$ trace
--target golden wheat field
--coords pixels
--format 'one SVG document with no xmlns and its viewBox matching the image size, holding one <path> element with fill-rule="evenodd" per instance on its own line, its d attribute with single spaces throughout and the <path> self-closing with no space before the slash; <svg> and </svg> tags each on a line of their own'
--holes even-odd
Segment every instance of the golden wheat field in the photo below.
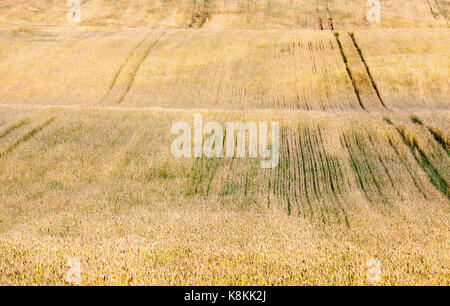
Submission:
<svg viewBox="0 0 450 306">
<path fill-rule="evenodd" d="M 66 1 L 36 0 L 0 0 L 0 285 L 450 285 L 450 30 L 449 26 L 450 2 L 442 0 L 382 1 L 381 22 L 371 23 L 366 20 L 367 1 L 309 0 L 87 0 L 81 1 L 81 22 L 68 22 Z M 193 127 L 199 114 L 205 122 L 280 122 L 279 162 L 273 170 L 260 168 L 260 157 L 175 157 L 171 152 L 173 122 L 185 121 Z M 72 258 L 80 261 L 80 281 L 72 282 L 67 276 Z M 368 276 L 369 262 L 375 258 L 381 267 L 376 282 Z"/>
</svg>

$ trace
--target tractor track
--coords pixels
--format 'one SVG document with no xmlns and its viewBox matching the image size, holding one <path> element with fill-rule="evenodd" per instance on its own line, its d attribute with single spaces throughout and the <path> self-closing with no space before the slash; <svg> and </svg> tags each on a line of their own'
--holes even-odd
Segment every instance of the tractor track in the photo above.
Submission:
<svg viewBox="0 0 450 306">
<path fill-rule="evenodd" d="M 23 143 L 24 143 L 28 141 L 52 123 L 56 118 L 57 117 L 52 117 L 40 125 L 34 128 L 29 131 L 23 136 L 17 140 L 4 150 L 4 151 L 0 152 L 0 158 L 2 158 L 12 151 L 17 147 Z"/>
<path fill-rule="evenodd" d="M 339 33 L 335 32 L 334 34 L 339 47 L 342 58 L 344 63 L 346 67 L 346 71 L 349 78 L 353 87 L 354 92 L 357 98 L 358 102 L 360 106 L 363 110 L 367 111 L 367 110 L 362 102 L 362 101 L 359 90 L 357 86 L 356 81 L 351 71 L 349 66 L 347 57 L 344 51 L 343 46 L 339 38 Z"/>
<path fill-rule="evenodd" d="M 144 42 L 148 37 L 151 34 L 149 33 L 131 50 L 122 62 L 119 67 L 119 68 L 114 75 L 108 90 L 101 99 L 100 102 L 101 103 L 108 95 L 116 84 L 118 77 L 121 73 L 125 65 L 128 61 L 130 58 L 136 51 Z"/>
<path fill-rule="evenodd" d="M 389 119 L 386 120 L 386 122 L 394 127 L 400 137 L 405 145 L 410 149 L 410 152 L 419 166 L 428 177 L 431 184 L 448 199 L 450 200 L 450 195 L 447 182 L 443 176 L 437 168 L 433 164 L 429 157 L 422 147 L 420 143 L 415 136 L 408 135 L 404 128 L 394 123 Z"/>
<path fill-rule="evenodd" d="M 8 135 L 15 130 L 21 127 L 29 122 L 30 121 L 26 118 L 24 119 L 22 119 L 13 124 L 9 126 L 4 130 L 0 132 L 0 139 Z"/>
<path fill-rule="evenodd" d="M 328 0 L 316 0 L 316 12 L 318 23 L 319 29 L 322 30 L 329 30 L 334 31 L 335 29 L 333 21 L 333 17 L 329 8 L 329 4 Z M 320 8 L 323 8 L 324 12 L 322 14 Z M 322 4 L 319 2 L 323 2 Z M 326 15 L 325 17 L 325 13 L 326 11 Z"/>
<path fill-rule="evenodd" d="M 386 105 L 381 95 L 377 85 L 373 77 L 369 67 L 364 57 L 361 49 L 357 43 L 354 33 L 348 33 L 355 47 L 366 70 L 366 72 L 370 80 L 372 86 L 375 91 L 378 98 L 380 102 L 384 108 L 390 111 L 390 110 Z"/>
<path fill-rule="evenodd" d="M 152 37 L 155 32 L 152 31 L 146 35 L 142 41 L 131 51 L 120 65 L 118 70 L 114 76 L 107 92 L 102 98 L 99 103 L 107 103 L 120 104 L 124 99 L 130 90 L 134 82 L 137 73 L 145 60 L 146 60 L 150 53 L 165 35 L 167 31 L 163 31 L 155 40 L 148 44 L 148 40 Z"/>
</svg>

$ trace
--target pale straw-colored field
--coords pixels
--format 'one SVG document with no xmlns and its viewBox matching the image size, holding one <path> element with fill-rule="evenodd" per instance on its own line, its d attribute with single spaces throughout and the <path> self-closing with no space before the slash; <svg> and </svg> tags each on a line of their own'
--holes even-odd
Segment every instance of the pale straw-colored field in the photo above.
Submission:
<svg viewBox="0 0 450 306">
<path fill-rule="evenodd" d="M 371 24 L 365 19 L 366 1 L 335 1 L 241 0 L 125 1 L 81 0 L 82 23 L 70 24 L 66 19 L 65 1 L 18 1 L 0 0 L 0 285 L 71 285 L 67 278 L 69 260 L 76 259 L 82 264 L 80 284 L 89 285 L 450 285 L 450 111 L 449 94 L 450 59 L 449 2 L 432 0 L 383 1 L 382 23 Z M 175 158 L 171 153 L 171 127 L 176 120 L 193 124 L 194 116 L 201 113 L 204 122 L 280 122 L 280 161 L 275 169 L 261 169 L 258 158 Z M 379 280 L 367 278 L 372 258 L 380 262 Z"/>
</svg>

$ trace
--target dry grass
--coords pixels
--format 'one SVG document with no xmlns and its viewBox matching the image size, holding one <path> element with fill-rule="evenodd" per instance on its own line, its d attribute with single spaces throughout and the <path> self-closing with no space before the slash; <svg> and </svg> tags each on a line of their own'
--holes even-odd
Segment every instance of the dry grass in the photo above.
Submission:
<svg viewBox="0 0 450 306">
<path fill-rule="evenodd" d="M 450 66 L 447 56 L 450 44 L 449 31 L 444 29 L 440 31 L 428 30 L 404 31 L 374 31 L 367 35 L 356 32 L 355 36 L 364 52 L 367 61 L 370 66 L 375 79 L 382 90 L 382 94 L 392 107 L 401 110 L 413 107 L 437 108 L 448 109 L 448 97 L 450 93 L 449 74 Z"/>
<path fill-rule="evenodd" d="M 152 0 L 90 0 L 82 2 L 82 25 L 90 26 L 135 27 L 149 26 L 153 28 L 199 28 L 222 29 L 332 29 L 398 28 L 427 27 L 446 27 L 448 15 L 448 9 L 445 5 L 438 6 L 435 1 L 419 0 L 411 1 L 407 0 L 383 2 L 383 20 L 381 24 L 370 25 L 366 19 L 366 0 L 339 1 L 335 0 L 264 0 L 260 1 L 248 0 L 227 1 L 223 0 L 168 0 L 164 1 Z M 0 23 L 28 24 L 48 24 L 67 25 L 66 15 L 67 9 L 64 1 L 16 0 L 3 0 L 0 9 Z M 433 6 L 430 11 L 429 2 Z"/>
<path fill-rule="evenodd" d="M 89 27 L 70 30 L 62 28 L 40 29 L 40 34 L 11 34 L 11 28 L 4 29 L 0 51 L 0 101 L 4 103 L 49 104 L 107 104 L 114 105 L 188 108 L 241 109 L 268 108 L 322 111 L 341 111 L 358 110 L 381 111 L 386 108 L 399 110 L 423 108 L 442 109 L 447 106 L 449 65 L 446 57 L 448 42 L 448 30 L 419 30 L 397 31 L 378 30 L 358 31 L 354 34 L 361 56 L 347 32 L 340 31 L 339 37 L 349 70 L 356 83 L 352 85 L 336 39 L 331 31 L 283 31 L 279 30 L 261 31 L 248 30 L 198 31 L 184 30 L 152 31 L 140 29 L 117 31 Z M 360 104 L 355 94 L 356 89 L 362 98 Z M 381 100 L 374 89 L 373 84 L 377 86 Z M 364 64 L 370 67 L 371 79 Z M 105 58 L 99 63 L 98 57 Z"/>
<path fill-rule="evenodd" d="M 173 120 L 192 121 L 192 115 L 139 110 L 18 109 L 2 108 L 0 119 L 7 126 L 21 118 L 29 118 L 31 126 L 14 136 L 19 138 L 34 126 L 54 117 L 55 121 L 0 159 L 1 177 L 0 264 L 1 284 L 64 284 L 68 258 L 79 258 L 83 268 L 82 284 L 319 284 L 366 285 L 365 262 L 373 256 L 383 264 L 382 284 L 448 284 L 449 210 L 445 197 L 432 185 L 394 129 L 377 116 L 292 114 L 279 118 L 277 113 L 249 113 L 245 115 L 218 112 L 203 115 L 205 120 L 264 120 L 278 118 L 283 124 L 283 148 L 293 145 L 294 135 L 301 142 L 310 141 L 310 149 L 304 145 L 307 163 L 317 163 L 326 158 L 339 164 L 343 174 L 335 177 L 341 191 L 333 196 L 325 172 L 306 166 L 304 173 L 284 164 L 295 162 L 297 146 L 291 147 L 289 155 L 283 152 L 279 170 L 269 174 L 254 166 L 254 160 L 219 160 L 211 179 L 204 167 L 213 160 L 177 160 L 169 154 L 170 140 L 167 133 Z M 361 169 L 363 186 L 359 185 L 351 155 Z M 342 148 L 341 138 L 346 139 L 350 149 Z M 265 182 L 269 181 L 277 188 L 268 190 Z M 191 180 L 197 173 L 203 174 L 203 179 Z M 395 122 L 408 122 L 408 118 L 398 117 Z M 292 206 L 290 217 L 287 206 L 288 198 Z M 206 193 L 205 180 L 210 183 L 210 191 Z M 374 176 L 378 182 L 380 191 L 371 180 Z M 315 194 L 313 185 L 316 179 L 319 184 Z M 299 181 L 308 180 L 305 187 Z M 193 193 L 193 183 L 198 186 Z"/>
<path fill-rule="evenodd" d="M 370 25 L 364 20 L 366 0 L 274 1 L 242 1 L 204 0 L 163 1 L 87 0 L 82 3 L 82 24 L 67 24 L 65 1 L 0 1 L 0 284 L 67 285 L 68 259 L 80 259 L 83 285 L 367 285 L 367 261 L 373 257 L 381 261 L 381 285 L 450 285 L 450 229 L 449 81 L 449 54 L 448 6 L 446 1 L 384 1 L 382 23 Z M 277 121 L 281 123 L 280 164 L 273 170 L 261 169 L 256 158 L 175 159 L 170 152 L 172 122 L 181 120 L 192 122 L 194 112 L 202 112 L 204 121 Z"/>
</svg>

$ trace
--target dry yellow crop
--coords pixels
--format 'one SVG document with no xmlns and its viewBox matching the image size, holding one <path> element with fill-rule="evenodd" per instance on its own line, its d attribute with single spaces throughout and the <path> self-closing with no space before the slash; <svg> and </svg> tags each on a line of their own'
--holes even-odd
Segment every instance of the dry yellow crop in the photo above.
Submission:
<svg viewBox="0 0 450 306">
<path fill-rule="evenodd" d="M 366 1 L 215 0 L 151 1 L 99 0 L 81 1 L 81 23 L 69 23 L 65 1 L 5 1 L 0 2 L 0 285 L 440 285 L 450 285 L 450 172 L 449 49 L 448 8 L 443 1 L 385 1 L 381 23 L 372 24 L 366 20 Z M 259 157 L 175 158 L 171 152 L 173 123 L 182 121 L 193 127 L 195 114 L 201 114 L 204 122 L 280 122 L 279 160 L 275 169 L 261 169 Z M 380 278 L 374 281 L 368 275 L 372 262 L 380 264 Z M 79 264 L 79 279 L 70 273 Z"/>
</svg>

